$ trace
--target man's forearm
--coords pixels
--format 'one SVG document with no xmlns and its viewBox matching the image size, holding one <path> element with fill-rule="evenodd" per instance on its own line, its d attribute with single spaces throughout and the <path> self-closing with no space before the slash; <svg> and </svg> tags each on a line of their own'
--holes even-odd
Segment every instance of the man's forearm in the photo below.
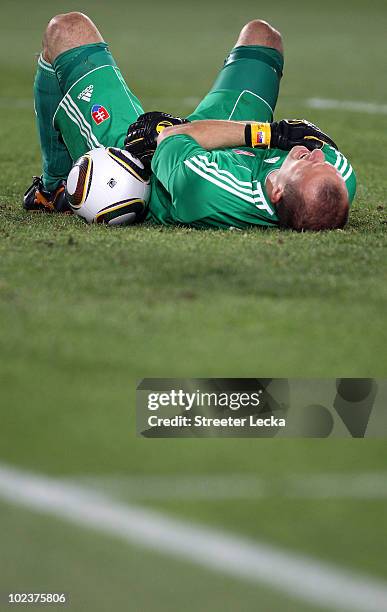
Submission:
<svg viewBox="0 0 387 612">
<path fill-rule="evenodd" d="M 209 150 L 220 148 L 230 148 L 236 146 L 246 146 L 256 148 L 263 148 L 270 147 L 285 150 L 291 150 L 294 146 L 301 145 L 310 150 L 321 147 L 327 144 L 337 149 L 335 142 L 315 125 L 305 120 L 291 119 L 285 119 L 278 122 L 267 123 L 263 122 L 244 122 L 213 120 L 203 120 L 165 128 L 158 137 L 157 144 L 172 135 L 185 134 L 191 136 L 203 148 Z"/>
<path fill-rule="evenodd" d="M 191 136 L 202 148 L 210 150 L 221 148 L 226 148 L 236 146 L 245 146 L 245 123 L 241 123 L 234 121 L 210 120 L 202 120 L 167 128 L 162 131 L 158 138 L 158 144 L 167 137 L 174 135 L 183 134 Z"/>
</svg>

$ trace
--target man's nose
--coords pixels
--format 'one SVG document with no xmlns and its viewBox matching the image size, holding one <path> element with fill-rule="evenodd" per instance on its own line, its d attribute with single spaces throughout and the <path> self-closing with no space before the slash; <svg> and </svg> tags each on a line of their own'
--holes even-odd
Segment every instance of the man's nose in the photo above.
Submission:
<svg viewBox="0 0 387 612">
<path fill-rule="evenodd" d="M 320 149 L 315 149 L 311 152 L 309 160 L 310 159 L 317 162 L 321 162 L 325 160 L 325 156 L 322 150 Z"/>
</svg>

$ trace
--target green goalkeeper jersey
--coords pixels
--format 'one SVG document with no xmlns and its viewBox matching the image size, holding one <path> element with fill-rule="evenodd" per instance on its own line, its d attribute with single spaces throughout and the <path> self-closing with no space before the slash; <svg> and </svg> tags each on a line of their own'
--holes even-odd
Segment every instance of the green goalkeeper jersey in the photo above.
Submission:
<svg viewBox="0 0 387 612">
<path fill-rule="evenodd" d="M 152 192 L 149 205 L 148 219 L 156 223 L 168 225 L 182 224 L 197 228 L 248 228 L 256 225 L 274 227 L 279 226 L 275 208 L 270 200 L 265 187 L 266 178 L 272 171 L 280 168 L 289 152 L 277 149 L 256 149 L 241 147 L 208 151 L 202 148 L 192 137 L 183 134 L 169 137 L 162 141 L 157 149 L 152 162 L 154 176 L 152 180 Z M 356 178 L 352 167 L 342 153 L 325 144 L 323 150 L 327 162 L 335 166 L 345 181 L 351 204 L 356 190 Z"/>
</svg>

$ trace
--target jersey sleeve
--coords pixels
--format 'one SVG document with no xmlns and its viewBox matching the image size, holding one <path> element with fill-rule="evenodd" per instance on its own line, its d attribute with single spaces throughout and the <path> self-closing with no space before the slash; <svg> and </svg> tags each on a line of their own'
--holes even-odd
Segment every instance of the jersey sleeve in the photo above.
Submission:
<svg viewBox="0 0 387 612">
<path fill-rule="evenodd" d="M 174 174 L 178 171 L 184 169 L 184 161 L 196 155 L 201 154 L 206 152 L 191 136 L 180 134 L 178 135 L 170 136 L 162 141 L 157 148 L 152 161 L 152 169 L 158 180 L 162 183 L 166 190 L 170 192 L 175 179 Z"/>
<path fill-rule="evenodd" d="M 351 205 L 355 196 L 357 184 L 356 176 L 355 172 L 350 164 L 346 174 L 343 177 L 345 181 L 349 197 L 349 202 Z"/>
<path fill-rule="evenodd" d="M 356 193 L 356 186 L 357 184 L 355 171 L 346 157 L 339 151 L 328 145 L 325 145 L 323 150 L 327 160 L 330 163 L 335 167 L 342 176 L 345 182 L 348 193 L 349 201 L 351 206 Z"/>
<path fill-rule="evenodd" d="M 180 134 L 165 138 L 157 148 L 152 161 L 152 171 L 171 197 L 170 213 L 175 222 L 186 224 L 194 223 L 207 216 L 209 212 L 206 203 L 206 198 L 202 197 L 202 183 L 195 174 L 191 172 L 186 164 L 187 160 L 199 155 L 209 155 L 208 151 L 202 148 L 191 136 Z"/>
</svg>

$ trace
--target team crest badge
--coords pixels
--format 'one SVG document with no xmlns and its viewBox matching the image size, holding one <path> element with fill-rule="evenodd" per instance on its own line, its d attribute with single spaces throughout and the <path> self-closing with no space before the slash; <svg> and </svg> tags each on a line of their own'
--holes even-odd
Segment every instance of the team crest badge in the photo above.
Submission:
<svg viewBox="0 0 387 612">
<path fill-rule="evenodd" d="M 92 106 L 91 113 L 93 119 L 96 124 L 98 125 L 110 118 L 110 114 L 104 106 L 96 104 Z"/>
</svg>

